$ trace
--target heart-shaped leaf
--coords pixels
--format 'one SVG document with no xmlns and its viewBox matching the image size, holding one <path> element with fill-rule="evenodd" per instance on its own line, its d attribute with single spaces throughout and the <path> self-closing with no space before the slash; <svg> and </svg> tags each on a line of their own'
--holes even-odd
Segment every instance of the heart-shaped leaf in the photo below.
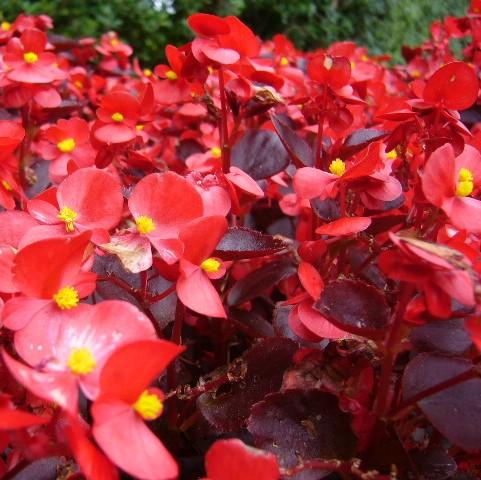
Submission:
<svg viewBox="0 0 481 480">
<path fill-rule="evenodd" d="M 390 318 L 390 311 L 384 295 L 380 290 L 362 281 L 356 280 L 342 279 L 333 281 L 326 285 L 319 299 L 313 307 L 319 311 L 336 326 L 348 332 L 375 339 L 383 337 Z"/>
<path fill-rule="evenodd" d="M 462 382 L 420 400 L 418 404 L 426 416 L 431 422 L 446 438 L 459 447 L 469 451 L 481 449 L 481 378 L 473 378 Z M 410 362 L 406 368 L 403 379 L 403 394 L 404 400 L 408 400 L 418 394 L 461 374 L 469 372 L 472 368 L 471 362 L 465 359 L 425 353 L 417 356 Z"/>
<path fill-rule="evenodd" d="M 237 260 L 241 259 L 259 257 L 272 254 L 288 247 L 282 240 L 245 227 L 231 227 L 222 238 L 216 248 L 213 254 L 225 260 Z"/>
<path fill-rule="evenodd" d="M 241 169 L 255 180 L 268 178 L 280 172 L 286 168 L 289 163 L 288 155 L 277 134 L 274 131 L 250 129 L 243 136 L 234 146 L 232 150 L 232 165 Z"/>
</svg>

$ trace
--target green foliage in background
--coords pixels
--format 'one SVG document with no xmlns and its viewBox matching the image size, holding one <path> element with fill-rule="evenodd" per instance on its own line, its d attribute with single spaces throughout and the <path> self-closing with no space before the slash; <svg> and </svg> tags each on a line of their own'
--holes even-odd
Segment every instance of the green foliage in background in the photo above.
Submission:
<svg viewBox="0 0 481 480">
<path fill-rule="evenodd" d="M 109 30 L 116 30 L 123 39 L 133 46 L 136 53 L 145 66 L 152 66 L 162 61 L 164 48 L 167 43 L 178 45 L 189 41 L 192 37 L 185 20 L 189 14 L 199 11 L 221 15 L 237 15 L 265 40 L 277 33 L 286 33 L 300 49 L 311 49 L 340 40 L 352 39 L 368 47 L 371 54 L 391 53 L 398 62 L 400 58 L 399 50 L 402 44 L 415 45 L 427 38 L 429 26 L 434 19 L 449 15 L 461 15 L 466 11 L 468 0 L 227 0 L 0 0 L 0 16 L 11 22 L 22 11 L 31 14 L 45 13 L 54 19 L 56 33 L 72 37 L 97 36 Z"/>
</svg>

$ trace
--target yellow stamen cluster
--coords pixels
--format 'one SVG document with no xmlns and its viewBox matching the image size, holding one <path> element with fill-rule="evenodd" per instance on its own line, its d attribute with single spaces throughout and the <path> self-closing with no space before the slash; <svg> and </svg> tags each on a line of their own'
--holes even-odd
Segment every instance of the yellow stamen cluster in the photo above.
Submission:
<svg viewBox="0 0 481 480">
<path fill-rule="evenodd" d="M 1 30 L 6 31 L 10 30 L 11 24 L 10 22 L 6 21 L 2 21 L 0 25 Z"/>
<path fill-rule="evenodd" d="M 456 192 L 456 195 L 465 197 L 470 195 L 473 191 L 474 187 L 473 176 L 472 172 L 468 169 L 463 167 L 460 170 L 458 174 L 458 180 Z"/>
<path fill-rule="evenodd" d="M 289 61 L 284 55 L 280 60 L 280 64 L 281 66 L 285 66 L 289 65 Z"/>
<path fill-rule="evenodd" d="M 395 149 L 393 149 L 386 154 L 387 158 L 387 159 L 391 160 L 395 160 L 397 157 L 397 153 Z"/>
<path fill-rule="evenodd" d="M 346 166 L 344 161 L 343 161 L 339 158 L 337 158 L 330 163 L 329 167 L 329 171 L 333 174 L 337 176 L 341 176 L 345 173 L 346 169 Z"/>
<path fill-rule="evenodd" d="M 151 69 L 147 68 L 146 67 L 143 71 L 143 74 L 148 77 L 152 76 L 152 72 L 153 73 Z"/>
<path fill-rule="evenodd" d="M 327 56 L 326 56 L 323 63 L 324 67 L 328 70 L 330 70 L 331 69 L 333 65 L 333 61 L 331 57 Z"/>
<path fill-rule="evenodd" d="M 221 262 L 217 260 L 214 258 L 208 258 L 201 263 L 200 267 L 205 271 L 208 273 L 214 273 L 218 272 L 221 267 Z"/>
<path fill-rule="evenodd" d="M 213 147 L 212 149 L 211 147 L 211 155 L 215 158 L 220 158 L 222 154 L 222 152 L 221 148 L 217 147 Z"/>
<path fill-rule="evenodd" d="M 76 80 L 74 83 L 74 85 L 78 88 L 83 88 L 84 86 L 83 82 L 79 80 Z"/>
<path fill-rule="evenodd" d="M 36 53 L 32 52 L 28 52 L 24 53 L 23 57 L 26 63 L 31 64 L 32 64 L 38 61 L 38 56 Z"/>
<path fill-rule="evenodd" d="M 125 119 L 124 118 L 123 114 L 119 112 L 114 112 L 111 117 L 113 121 L 117 122 L 121 122 Z"/>
<path fill-rule="evenodd" d="M 154 222 L 153 219 L 147 216 L 142 215 L 142 216 L 137 217 L 135 221 L 136 221 L 137 230 L 142 234 L 146 234 L 151 232 L 151 231 L 155 230 L 156 227 Z"/>
<path fill-rule="evenodd" d="M 67 363 L 68 366 L 74 374 L 80 375 L 84 375 L 92 372 L 96 366 L 96 362 L 94 357 L 90 350 L 84 347 L 78 348 L 72 350 L 69 356 Z"/>
<path fill-rule="evenodd" d="M 168 70 L 165 74 L 166 78 L 170 80 L 177 80 L 178 76 L 175 71 L 171 70 Z"/>
<path fill-rule="evenodd" d="M 113 46 L 117 46 L 120 43 L 118 39 L 117 38 L 113 38 L 110 40 L 110 44 Z"/>
<path fill-rule="evenodd" d="M 13 191 L 13 189 L 9 182 L 5 180 L 2 180 L 1 183 L 4 189 L 8 191 Z"/>
<path fill-rule="evenodd" d="M 57 293 L 53 295 L 53 299 L 56 303 L 59 308 L 63 310 L 68 310 L 74 308 L 78 305 L 79 301 L 79 295 L 77 290 L 73 287 L 69 286 L 64 286 L 66 287 L 61 288 Z"/>
<path fill-rule="evenodd" d="M 139 131 L 143 130 L 144 129 L 144 125 L 142 124 L 137 124 L 136 126 L 136 130 Z"/>
<path fill-rule="evenodd" d="M 78 216 L 77 212 L 70 208 L 66 206 L 62 208 L 57 216 L 59 219 L 65 222 L 65 228 L 68 233 L 73 232 L 75 227 L 74 222 Z"/>
<path fill-rule="evenodd" d="M 64 153 L 68 153 L 72 152 L 75 148 L 76 147 L 76 143 L 74 139 L 72 138 L 67 138 L 57 143 L 57 146 L 60 151 Z"/>
<path fill-rule="evenodd" d="M 153 420 L 159 417 L 163 410 L 163 404 L 158 396 L 150 393 L 146 389 L 139 397 L 136 402 L 132 405 L 134 410 L 143 418 L 146 420 Z"/>
</svg>

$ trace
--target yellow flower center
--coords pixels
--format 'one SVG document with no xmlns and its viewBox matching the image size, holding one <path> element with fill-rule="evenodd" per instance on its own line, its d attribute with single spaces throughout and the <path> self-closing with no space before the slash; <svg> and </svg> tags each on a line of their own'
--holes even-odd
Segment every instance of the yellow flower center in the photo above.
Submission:
<svg viewBox="0 0 481 480">
<path fill-rule="evenodd" d="M 222 154 L 222 152 L 221 148 L 217 147 L 213 147 L 211 150 L 211 155 L 215 158 L 220 158 Z"/>
<path fill-rule="evenodd" d="M 326 69 L 329 70 L 332 68 L 333 62 L 332 58 L 328 56 L 326 56 L 324 61 L 323 64 Z"/>
<path fill-rule="evenodd" d="M 74 85 L 78 88 L 83 88 L 84 86 L 83 82 L 79 80 L 78 80 L 74 82 Z"/>
<path fill-rule="evenodd" d="M 356 63 L 353 61 L 350 62 L 351 66 L 351 68 L 353 71 L 356 67 Z"/>
<path fill-rule="evenodd" d="M 289 65 L 289 61 L 284 55 L 280 60 L 280 64 L 281 66 L 285 66 Z"/>
<path fill-rule="evenodd" d="M 170 80 L 177 80 L 178 76 L 175 71 L 171 70 L 168 70 L 165 74 L 166 78 Z"/>
<path fill-rule="evenodd" d="M 363 62 L 367 62 L 369 59 L 370 58 L 366 55 L 364 53 L 361 57 L 361 59 Z"/>
<path fill-rule="evenodd" d="M 5 190 L 9 191 L 13 191 L 13 189 L 9 182 L 5 180 L 2 180 L 1 183 Z"/>
<path fill-rule="evenodd" d="M 118 39 L 114 38 L 110 40 L 110 44 L 113 46 L 117 46 L 120 43 Z"/>
<path fill-rule="evenodd" d="M 152 74 L 153 73 L 151 69 L 147 68 L 146 67 L 143 71 L 143 74 L 148 77 L 150 77 Z"/>
<path fill-rule="evenodd" d="M 61 310 L 68 310 L 74 308 L 78 305 L 79 301 L 79 296 L 78 291 L 74 288 L 70 286 L 67 286 L 60 289 L 57 293 L 53 295 L 53 299 Z"/>
<path fill-rule="evenodd" d="M 387 158 L 388 159 L 393 160 L 397 158 L 397 153 L 395 149 L 392 150 L 386 154 Z"/>
<path fill-rule="evenodd" d="M 76 143 L 74 139 L 72 138 L 67 138 L 57 143 L 57 146 L 60 151 L 64 153 L 68 153 L 72 152 L 75 148 L 76 147 Z"/>
<path fill-rule="evenodd" d="M 0 28 L 4 31 L 8 31 L 10 29 L 11 25 L 11 23 L 7 21 L 3 21 L 2 23 L 1 21 Z"/>
<path fill-rule="evenodd" d="M 119 112 L 114 112 L 111 117 L 113 121 L 117 122 L 121 122 L 125 119 L 124 118 L 123 114 Z"/>
<path fill-rule="evenodd" d="M 163 410 L 163 404 L 158 396 L 145 390 L 139 397 L 136 402 L 132 405 L 134 410 L 143 418 L 146 420 L 153 420 L 160 416 Z"/>
<path fill-rule="evenodd" d="M 458 182 L 457 184 L 456 195 L 465 197 L 470 195 L 473 191 L 474 187 L 473 176 L 472 172 L 468 169 L 464 167 L 460 169 L 458 176 Z"/>
<path fill-rule="evenodd" d="M 155 230 L 156 227 L 154 222 L 152 218 L 145 216 L 141 216 L 137 217 L 135 221 L 136 221 L 137 230 L 142 234 L 146 234 L 151 232 L 151 231 Z"/>
<path fill-rule="evenodd" d="M 92 372 L 96 366 L 96 362 L 94 357 L 90 350 L 84 347 L 78 348 L 72 350 L 69 356 L 67 363 L 68 366 L 74 374 L 80 375 L 84 375 Z"/>
<path fill-rule="evenodd" d="M 329 167 L 329 171 L 333 174 L 337 176 L 341 176 L 345 173 L 346 167 L 345 162 L 343 161 L 339 158 L 336 159 L 330 163 Z"/>
<path fill-rule="evenodd" d="M 137 124 L 136 126 L 136 130 L 139 131 L 143 130 L 144 129 L 144 125 L 142 124 Z"/>
<path fill-rule="evenodd" d="M 411 71 L 411 77 L 413 78 L 417 78 L 421 76 L 421 72 L 419 70 L 415 69 Z"/>
<path fill-rule="evenodd" d="M 221 267 L 221 262 L 213 258 L 208 258 L 201 263 L 200 267 L 205 271 L 209 273 L 214 273 L 218 272 Z"/>
<path fill-rule="evenodd" d="M 57 216 L 59 219 L 65 222 L 65 228 L 67 232 L 73 232 L 74 230 L 74 222 L 78 216 L 77 212 L 70 208 L 66 206 L 62 208 Z"/>
<path fill-rule="evenodd" d="M 23 56 L 26 63 L 31 64 L 32 64 L 38 61 L 38 56 L 36 53 L 32 52 L 25 52 Z"/>
</svg>

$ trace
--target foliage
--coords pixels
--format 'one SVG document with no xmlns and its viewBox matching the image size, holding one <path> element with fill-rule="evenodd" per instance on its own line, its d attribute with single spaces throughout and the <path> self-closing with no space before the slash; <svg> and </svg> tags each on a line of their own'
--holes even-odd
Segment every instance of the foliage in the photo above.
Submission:
<svg viewBox="0 0 481 480">
<path fill-rule="evenodd" d="M 427 27 L 432 20 L 448 15 L 461 15 L 467 5 L 467 0 L 447 0 L 440 2 L 424 0 L 303 0 L 294 2 L 287 0 L 272 1 L 268 0 L 175 0 L 155 8 L 153 0 L 91 0 L 80 2 L 73 0 L 12 0 L 0 8 L 0 16 L 10 20 L 23 11 L 32 14 L 44 13 L 53 17 L 57 33 L 76 38 L 87 36 L 97 36 L 109 30 L 116 30 L 123 39 L 133 46 L 141 61 L 149 67 L 164 59 L 164 46 L 169 43 L 178 45 L 188 41 L 192 38 L 185 21 L 188 16 L 198 11 L 220 15 L 234 15 L 239 17 L 265 40 L 277 33 L 286 34 L 300 49 L 313 49 L 317 47 L 325 47 L 334 41 L 346 39 L 353 40 L 368 47 L 372 54 L 390 53 L 397 62 L 401 60 L 400 49 L 403 44 L 418 45 L 427 35 Z"/>
<path fill-rule="evenodd" d="M 131 46 L 111 30 L 93 38 L 70 39 L 56 35 L 49 16 L 19 15 L 12 23 L 0 21 L 0 478 L 130 479 L 279 480 L 431 478 L 478 479 L 481 444 L 481 97 L 481 0 L 473 0 L 466 15 L 435 22 L 422 45 L 403 49 L 406 64 L 393 64 L 350 41 L 333 42 L 324 49 L 298 50 L 284 34 L 263 42 L 238 17 L 196 13 L 186 17 L 193 39 L 186 44 L 166 47 L 166 62 L 142 69 Z M 232 5 L 242 14 L 243 2 L 221 4 L 225 14 Z"/>
</svg>

